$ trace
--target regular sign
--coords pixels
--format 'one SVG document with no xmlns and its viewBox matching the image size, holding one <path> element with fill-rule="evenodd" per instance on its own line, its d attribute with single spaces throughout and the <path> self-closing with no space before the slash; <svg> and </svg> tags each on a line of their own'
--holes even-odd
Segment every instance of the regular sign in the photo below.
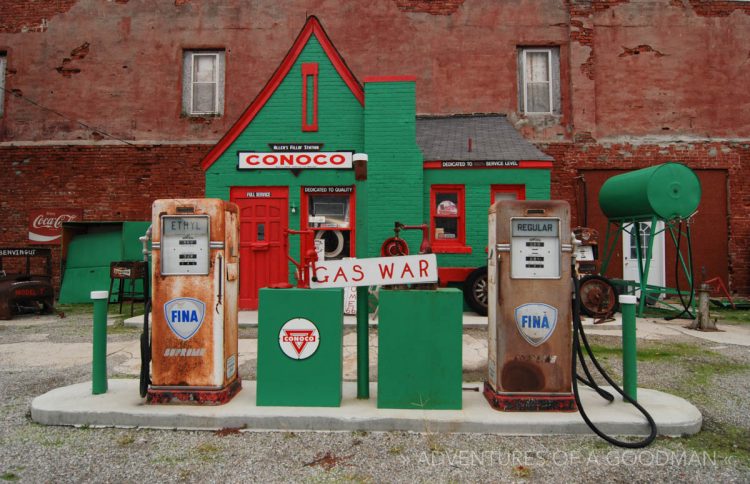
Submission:
<svg viewBox="0 0 750 484">
<path fill-rule="evenodd" d="M 356 286 L 375 286 L 420 283 L 433 283 L 438 281 L 438 274 L 436 256 L 432 254 L 419 255 L 358 259 L 351 259 L 319 262 L 315 264 L 314 273 L 310 284 L 312 288 L 330 288 Z"/>
</svg>

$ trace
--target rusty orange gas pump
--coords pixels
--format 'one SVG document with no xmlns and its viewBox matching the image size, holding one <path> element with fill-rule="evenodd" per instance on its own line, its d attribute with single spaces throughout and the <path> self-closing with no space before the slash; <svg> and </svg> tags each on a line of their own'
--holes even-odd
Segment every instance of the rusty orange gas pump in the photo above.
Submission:
<svg viewBox="0 0 750 484">
<path fill-rule="evenodd" d="M 148 403 L 186 402 L 204 404 L 221 404 L 230 400 L 241 388 L 241 381 L 238 376 L 238 332 L 237 317 L 239 248 L 238 243 L 238 209 L 235 204 L 215 199 L 171 199 L 154 201 L 152 212 L 152 259 L 153 267 L 151 304 L 153 317 L 150 350 L 152 356 L 150 382 L 145 395 Z"/>
<path fill-rule="evenodd" d="M 603 368 L 594 355 L 581 323 L 581 292 L 578 276 L 575 272 L 575 258 L 577 239 L 570 229 L 570 207 L 565 201 L 506 201 L 496 202 L 489 210 L 488 284 L 488 336 L 488 376 L 484 386 L 484 395 L 493 408 L 506 411 L 577 411 L 593 432 L 611 444 L 628 448 L 646 447 L 655 439 L 657 432 L 654 420 L 640 404 L 625 393 Z M 592 365 L 613 389 L 645 416 L 651 433 L 641 441 L 620 441 L 602 432 L 588 417 L 581 402 L 578 382 L 586 385 L 607 401 L 614 402 L 614 395 L 598 385 L 586 361 L 584 351 Z M 584 375 L 577 374 L 580 367 Z"/>
<path fill-rule="evenodd" d="M 488 347 L 488 379 L 485 384 L 484 394 L 493 407 L 500 410 L 531 411 L 553 410 L 562 411 L 575 411 L 576 405 L 572 390 L 571 315 L 571 257 L 572 253 L 569 205 L 563 201 L 508 201 L 496 202 L 489 210 L 488 289 L 489 340 Z"/>
</svg>

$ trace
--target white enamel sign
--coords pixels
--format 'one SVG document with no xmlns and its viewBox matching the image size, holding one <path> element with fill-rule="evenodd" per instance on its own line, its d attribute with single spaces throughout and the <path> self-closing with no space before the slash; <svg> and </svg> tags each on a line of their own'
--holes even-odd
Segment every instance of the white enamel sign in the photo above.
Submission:
<svg viewBox="0 0 750 484">
<path fill-rule="evenodd" d="M 293 359 L 301 360 L 311 357 L 318 349 L 320 342 L 320 335 L 317 328 L 314 323 L 307 319 L 303 318 L 295 318 L 286 322 L 282 327 L 279 333 L 279 346 L 285 355 Z"/>
<path fill-rule="evenodd" d="M 238 169 L 343 169 L 352 168 L 352 152 L 240 152 L 238 155 Z"/>
<path fill-rule="evenodd" d="M 320 262 L 315 264 L 314 273 L 310 284 L 312 288 L 328 288 L 358 286 L 377 286 L 401 284 L 426 283 L 438 282 L 437 262 L 435 254 L 419 255 L 358 259 L 349 259 Z"/>
<path fill-rule="evenodd" d="M 515 310 L 515 318 L 518 330 L 526 341 L 536 347 L 547 341 L 553 333 L 556 326 L 558 312 L 556 308 L 544 303 L 530 303 L 519 306 Z"/>
</svg>

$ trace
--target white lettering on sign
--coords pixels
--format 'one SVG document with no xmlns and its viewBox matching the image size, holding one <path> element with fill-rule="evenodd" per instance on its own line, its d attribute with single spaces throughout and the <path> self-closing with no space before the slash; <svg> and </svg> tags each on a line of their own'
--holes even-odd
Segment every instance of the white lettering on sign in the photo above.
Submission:
<svg viewBox="0 0 750 484">
<path fill-rule="evenodd" d="M 348 259 L 316 263 L 310 284 L 312 288 L 327 288 L 357 286 L 380 286 L 387 285 L 438 282 L 437 260 L 434 254 L 360 259 Z"/>
<path fill-rule="evenodd" d="M 271 192 L 246 192 L 246 198 L 270 198 L 271 196 Z"/>
<path fill-rule="evenodd" d="M 352 168 L 352 152 L 252 152 L 239 152 L 239 169 L 313 169 Z"/>
</svg>

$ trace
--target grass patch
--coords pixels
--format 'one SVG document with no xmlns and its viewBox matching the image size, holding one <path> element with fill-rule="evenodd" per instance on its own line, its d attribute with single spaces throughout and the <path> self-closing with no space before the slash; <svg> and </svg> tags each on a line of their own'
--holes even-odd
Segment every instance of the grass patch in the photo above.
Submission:
<svg viewBox="0 0 750 484">
<path fill-rule="evenodd" d="M 124 319 L 115 324 L 107 327 L 107 334 L 132 334 L 134 335 L 142 333 L 142 328 L 129 326 L 124 326 Z"/>
<path fill-rule="evenodd" d="M 19 476 L 13 472 L 9 471 L 6 471 L 1 474 L 0 473 L 0 478 L 4 481 L 12 482 L 17 481 L 21 478 Z"/>
<path fill-rule="evenodd" d="M 750 324 L 750 310 L 738 309 L 730 309 L 718 308 L 712 305 L 710 308 L 710 315 L 718 317 L 718 324 Z"/>
<path fill-rule="evenodd" d="M 733 464 L 739 464 L 746 467 L 750 465 L 750 429 L 739 427 L 729 424 L 725 424 L 714 421 L 705 421 L 702 431 L 694 435 L 681 437 L 679 440 L 675 439 L 673 443 L 678 443 L 685 449 L 699 454 L 706 453 L 707 458 L 727 460 Z"/>
<path fill-rule="evenodd" d="M 388 449 L 388 453 L 392 455 L 398 455 L 402 454 L 404 450 L 404 446 L 402 445 L 397 445 Z"/>
<path fill-rule="evenodd" d="M 135 439 L 133 435 L 127 434 L 119 437 L 117 440 L 118 445 L 122 447 L 127 446 L 134 443 Z"/>
<path fill-rule="evenodd" d="M 684 343 L 675 343 L 669 344 L 656 343 L 647 345 L 639 345 L 637 352 L 637 357 L 638 361 L 656 361 L 668 359 L 702 357 L 707 355 L 714 356 L 719 356 L 719 355 L 695 345 Z M 613 356 L 622 357 L 622 350 L 621 346 L 607 346 L 599 344 L 592 344 L 591 347 L 595 356 Z"/>
</svg>

